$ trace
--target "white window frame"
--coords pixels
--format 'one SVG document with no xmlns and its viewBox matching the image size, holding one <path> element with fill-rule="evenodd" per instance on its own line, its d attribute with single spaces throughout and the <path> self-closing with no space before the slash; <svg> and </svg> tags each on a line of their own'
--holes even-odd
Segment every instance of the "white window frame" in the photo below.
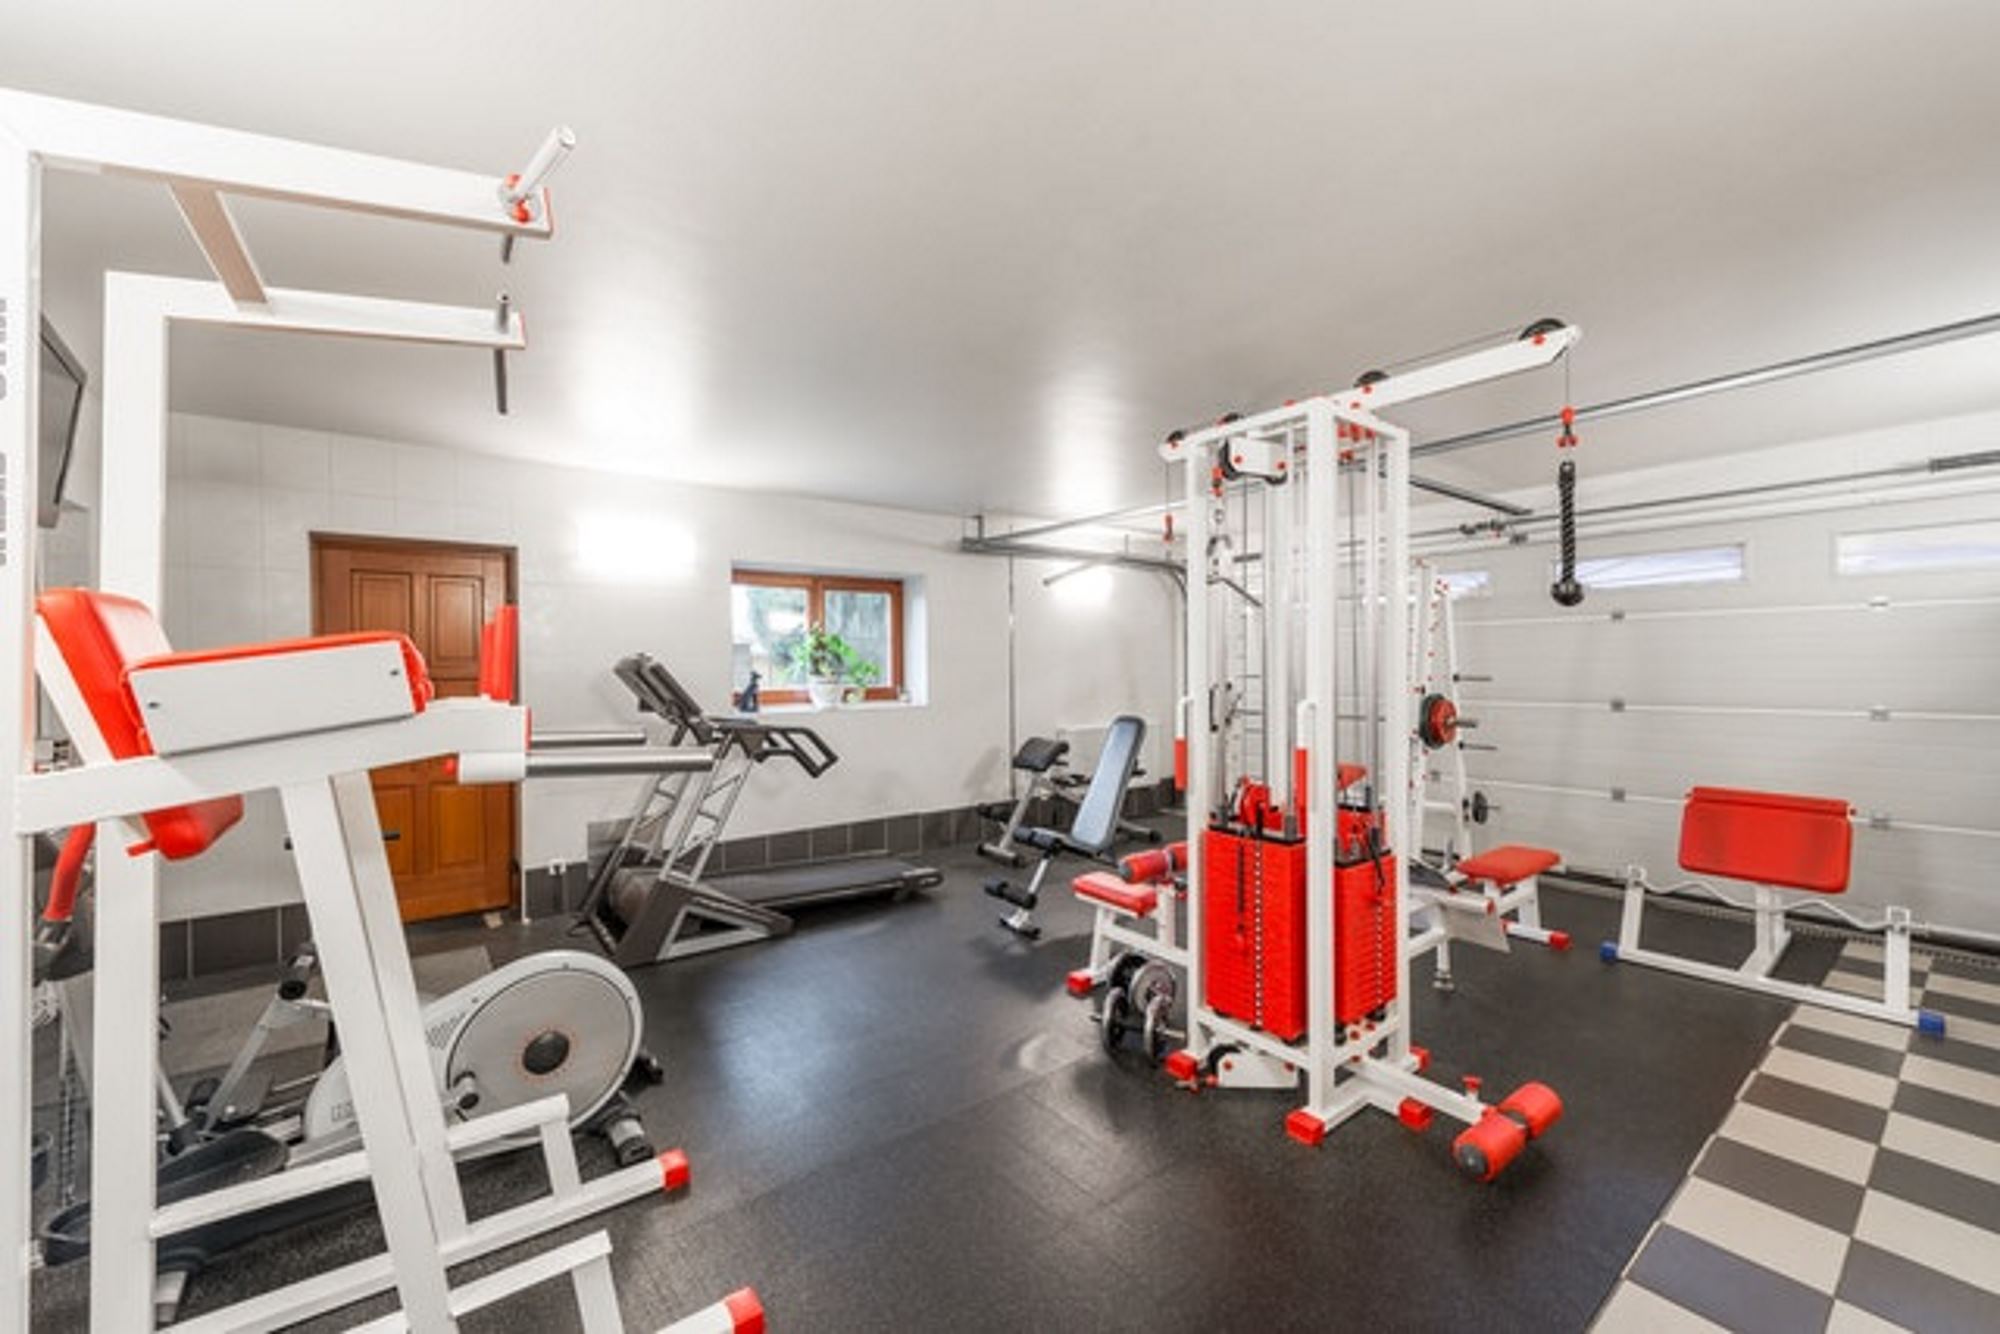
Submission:
<svg viewBox="0 0 2000 1334">
<path fill-rule="evenodd" d="M 1866 578 L 1905 575 L 2000 570 L 2000 519 L 1969 519 L 1835 533 L 1833 541 L 1833 569 L 1838 578 Z M 1920 541 L 1908 548 L 1900 562 L 1871 568 L 1865 565 L 1850 568 L 1844 547 L 1849 543 L 1875 539 L 1918 538 L 1924 534 L 1937 534 L 1954 530 L 1983 531 L 1991 535 L 1992 554 L 1923 560 L 1924 547 Z M 1933 548 L 1944 552 L 1950 548 Z"/>
<path fill-rule="evenodd" d="M 1579 559 L 1577 566 L 1577 580 L 1588 590 L 1608 592 L 1626 592 L 1665 588 L 1707 586 L 1745 583 L 1749 578 L 1749 552 L 1746 542 L 1724 542 L 1682 547 L 1610 554 Z M 1735 552 L 1736 558 L 1735 573 L 1713 576 L 1693 572 L 1676 578 L 1670 572 L 1661 577 L 1607 583 L 1593 580 L 1589 573 L 1592 567 L 1601 567 L 1615 562 L 1657 560 L 1701 556 L 1721 552 Z M 1550 560 L 1551 579 L 1559 575 L 1559 561 Z"/>
</svg>

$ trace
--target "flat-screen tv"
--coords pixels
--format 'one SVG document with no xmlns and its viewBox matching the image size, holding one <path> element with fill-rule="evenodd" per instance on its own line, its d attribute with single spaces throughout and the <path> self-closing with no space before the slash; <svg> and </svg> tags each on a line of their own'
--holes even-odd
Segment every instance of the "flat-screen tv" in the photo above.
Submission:
<svg viewBox="0 0 2000 1334">
<path fill-rule="evenodd" d="M 87 379 L 83 367 L 44 316 L 40 326 L 41 350 L 38 411 L 38 525 L 46 529 L 57 525 Z"/>
</svg>

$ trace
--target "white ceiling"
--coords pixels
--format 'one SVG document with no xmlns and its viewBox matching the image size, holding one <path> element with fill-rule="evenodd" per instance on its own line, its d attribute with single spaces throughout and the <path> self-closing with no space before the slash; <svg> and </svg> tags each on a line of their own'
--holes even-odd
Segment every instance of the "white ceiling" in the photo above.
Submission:
<svg viewBox="0 0 2000 1334">
<path fill-rule="evenodd" d="M 857 0 L 397 4 L 126 2 L 14 5 L 0 37 L 0 83 L 495 173 L 517 167 L 552 123 L 572 123 L 582 145 L 556 181 L 558 236 L 502 271 L 490 241 L 250 203 L 238 212 L 270 282 L 480 304 L 507 285 L 528 314 L 534 347 L 513 365 L 513 417 L 494 417 L 486 364 L 476 355 L 189 333 L 175 347 L 174 402 L 190 410 L 766 488 L 953 511 L 1077 512 L 1160 495 L 1152 444 L 1171 426 L 1349 381 L 1355 373 L 1554 313 L 1585 327 L 1572 372 L 1581 403 L 2000 309 L 2000 4 L 1818 0 L 1382 4 Z M 2000 405 L 1999 339 L 1592 429 L 1583 466 L 1613 468 Z M 202 273 L 164 192 L 115 181 L 51 177 L 45 250 L 50 306 L 76 344 L 95 344 L 99 273 L 108 266 Z M 1562 400 L 1559 372 L 1410 412 L 1418 430 L 1436 435 L 1549 410 Z M 1440 461 L 1432 470 L 1477 485 L 1511 485 L 1549 472 L 1548 442 L 1520 441 Z"/>
</svg>

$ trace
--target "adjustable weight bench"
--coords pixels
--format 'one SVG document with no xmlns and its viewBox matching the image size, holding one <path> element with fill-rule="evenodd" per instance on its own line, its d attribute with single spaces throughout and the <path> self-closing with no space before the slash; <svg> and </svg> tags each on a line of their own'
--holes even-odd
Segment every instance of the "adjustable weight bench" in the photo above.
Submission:
<svg viewBox="0 0 2000 1334">
<path fill-rule="evenodd" d="M 1126 792 L 1136 767 L 1145 732 L 1143 719 L 1123 714 L 1111 721 L 1087 790 L 1067 831 L 1035 826 L 1013 833 L 1012 844 L 1033 849 L 1041 854 L 1028 884 L 1020 889 L 1004 878 L 989 879 L 984 886 L 985 893 L 1014 905 L 1014 911 L 999 918 L 1003 927 L 1028 940 L 1039 938 L 1042 928 L 1032 920 L 1041 885 L 1053 861 L 1065 852 L 1105 860 L 1117 836 Z"/>
<path fill-rule="evenodd" d="M 686 1185 L 686 1159 L 677 1152 L 583 1181 L 569 1134 L 567 1099 L 557 1095 L 449 1126 L 439 1097 L 368 770 L 438 756 L 454 757 L 460 775 L 524 773 L 528 738 L 527 711 L 500 698 L 436 699 L 423 659 L 401 634 L 363 633 L 175 654 L 150 610 L 138 601 L 88 590 L 60 588 L 37 599 L 36 671 L 84 763 L 19 780 L 17 806 L 21 833 L 100 823 L 107 857 L 117 824 L 139 833 L 129 852 L 180 860 L 204 853 L 241 818 L 243 791 L 279 791 L 324 979 L 349 1070 L 362 1148 L 294 1169 L 276 1171 L 161 1206 L 152 1191 L 156 1154 L 152 1111 L 105 1108 L 95 1138 L 93 1235 L 168 1237 L 363 1180 L 371 1181 L 387 1250 L 183 1323 L 190 1329 L 278 1328 L 394 1287 L 402 1306 L 391 1326 L 448 1332 L 461 1313 L 536 1283 L 567 1277 L 590 1334 L 621 1327 L 602 1231 L 455 1286 L 449 1270 L 640 1196 Z M 456 1158 L 498 1140 L 527 1136 L 540 1144 L 548 1193 L 476 1219 L 467 1216 Z M 99 1067 L 153 1068 L 158 1001 L 151 985 L 114 985 L 100 967 L 96 1031 Z M 133 950 L 133 922 L 150 938 L 150 914 L 118 900 L 115 876 L 98 898 L 99 939 Z M 482 663 L 482 687 L 511 676 L 511 663 Z M 727 1303 L 689 1318 L 712 1329 Z M 151 1209 L 111 1207 L 109 1194 L 142 1201 Z M 729 1310 L 747 1314 L 755 1299 L 738 1296 Z M 129 1276 L 150 1288 L 151 1273 Z"/>
<path fill-rule="evenodd" d="M 1943 1034 L 1944 1016 L 1910 1005 L 1910 914 L 1906 908 L 1889 907 L 1880 928 L 1884 937 L 1883 995 L 1878 999 L 1772 977 L 1792 938 L 1785 913 L 1801 904 L 1780 898 L 1779 888 L 1835 896 L 1847 890 L 1853 855 L 1849 804 L 1838 799 L 1698 786 L 1689 791 L 1683 809 L 1678 859 L 1683 870 L 1749 882 L 1755 889 L 1747 905 L 1711 889 L 1718 899 L 1753 914 L 1753 949 L 1736 968 L 1700 962 L 1642 946 L 1641 927 L 1647 894 L 1665 891 L 1649 884 L 1641 867 L 1628 872 L 1619 939 L 1602 943 L 1599 956 L 1606 962 L 1629 962 L 1774 995 L 1799 1002 L 1916 1027 L 1924 1033 Z"/>
</svg>

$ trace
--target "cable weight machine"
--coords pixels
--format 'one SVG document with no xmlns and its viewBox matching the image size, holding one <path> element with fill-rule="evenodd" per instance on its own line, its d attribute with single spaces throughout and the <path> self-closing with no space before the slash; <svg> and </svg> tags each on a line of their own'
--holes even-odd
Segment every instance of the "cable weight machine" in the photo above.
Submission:
<svg viewBox="0 0 2000 1334">
<path fill-rule="evenodd" d="M 1188 1045 L 1167 1058 L 1167 1071 L 1189 1088 L 1305 1088 L 1305 1100 L 1285 1121 L 1292 1138 L 1315 1146 L 1341 1121 L 1372 1107 L 1421 1132 L 1439 1111 L 1466 1125 L 1451 1153 L 1467 1173 L 1488 1181 L 1561 1116 L 1561 1101 L 1545 1085 L 1527 1083 L 1494 1106 L 1480 1100 L 1476 1079 L 1457 1090 L 1424 1077 L 1429 1055 L 1412 1041 L 1409 1014 L 1410 873 L 1422 794 L 1410 761 L 1423 687 L 1410 666 L 1409 433 L 1377 414 L 1392 405 L 1553 364 L 1577 341 L 1575 328 L 1539 324 L 1496 346 L 1171 437 L 1159 453 L 1183 469 L 1191 576 L 1187 623 L 1188 691 L 1182 702 L 1192 846 L 1187 868 Z M 1247 598 L 1238 573 L 1254 567 L 1261 579 Z"/>
</svg>

